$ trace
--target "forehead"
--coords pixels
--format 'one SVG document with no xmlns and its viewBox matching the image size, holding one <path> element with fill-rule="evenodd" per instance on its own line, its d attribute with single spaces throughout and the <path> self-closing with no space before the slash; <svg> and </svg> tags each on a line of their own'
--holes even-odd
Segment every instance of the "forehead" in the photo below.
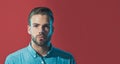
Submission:
<svg viewBox="0 0 120 64">
<path fill-rule="evenodd" d="M 33 23 L 44 24 L 49 23 L 49 19 L 47 15 L 35 14 L 37 15 L 33 15 L 30 20 L 33 25 Z"/>
</svg>

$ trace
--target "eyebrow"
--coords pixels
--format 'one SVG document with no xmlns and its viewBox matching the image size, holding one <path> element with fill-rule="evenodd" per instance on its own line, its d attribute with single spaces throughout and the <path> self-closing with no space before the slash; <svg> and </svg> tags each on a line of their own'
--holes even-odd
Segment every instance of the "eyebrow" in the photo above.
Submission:
<svg viewBox="0 0 120 64">
<path fill-rule="evenodd" d="M 35 25 L 39 25 L 41 24 L 35 23 L 32 24 Z M 48 24 L 44 24 L 46 25 L 50 25 L 49 22 Z"/>
<path fill-rule="evenodd" d="M 37 23 L 33 23 L 33 25 L 40 25 Z"/>
</svg>

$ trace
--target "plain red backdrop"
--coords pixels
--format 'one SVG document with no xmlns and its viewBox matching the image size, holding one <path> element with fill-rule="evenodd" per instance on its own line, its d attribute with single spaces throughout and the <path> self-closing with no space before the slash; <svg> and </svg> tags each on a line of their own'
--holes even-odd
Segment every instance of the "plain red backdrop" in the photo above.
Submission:
<svg viewBox="0 0 120 64">
<path fill-rule="evenodd" d="M 120 64 L 120 1 L 118 0 L 11 0 L 1 0 L 0 3 L 0 64 L 4 64 L 5 59 L 8 54 L 24 47 L 28 45 L 30 40 L 30 36 L 27 33 L 27 18 L 29 13 L 32 8 L 40 6 L 46 6 L 52 9 L 54 14 L 55 20 L 54 27 L 55 25 L 55 31 L 52 40 L 53 45 L 59 48 L 72 53 L 74 56 L 77 63 L 78 64 Z"/>
</svg>

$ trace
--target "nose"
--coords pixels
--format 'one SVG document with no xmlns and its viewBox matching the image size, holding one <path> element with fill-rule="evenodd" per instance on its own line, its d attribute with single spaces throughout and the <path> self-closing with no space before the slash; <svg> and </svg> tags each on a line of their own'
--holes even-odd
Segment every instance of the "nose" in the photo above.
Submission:
<svg viewBox="0 0 120 64">
<path fill-rule="evenodd" d="M 43 34 L 44 32 L 44 30 L 42 26 L 40 26 L 38 30 L 39 32 L 39 34 Z"/>
</svg>

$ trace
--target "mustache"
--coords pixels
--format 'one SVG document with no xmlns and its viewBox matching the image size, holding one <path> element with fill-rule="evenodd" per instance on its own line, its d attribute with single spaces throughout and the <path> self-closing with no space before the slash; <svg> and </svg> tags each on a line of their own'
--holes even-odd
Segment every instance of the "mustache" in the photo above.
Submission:
<svg viewBox="0 0 120 64">
<path fill-rule="evenodd" d="M 41 37 L 45 37 L 46 39 L 47 35 L 43 33 L 40 33 L 36 36 Z"/>
</svg>

